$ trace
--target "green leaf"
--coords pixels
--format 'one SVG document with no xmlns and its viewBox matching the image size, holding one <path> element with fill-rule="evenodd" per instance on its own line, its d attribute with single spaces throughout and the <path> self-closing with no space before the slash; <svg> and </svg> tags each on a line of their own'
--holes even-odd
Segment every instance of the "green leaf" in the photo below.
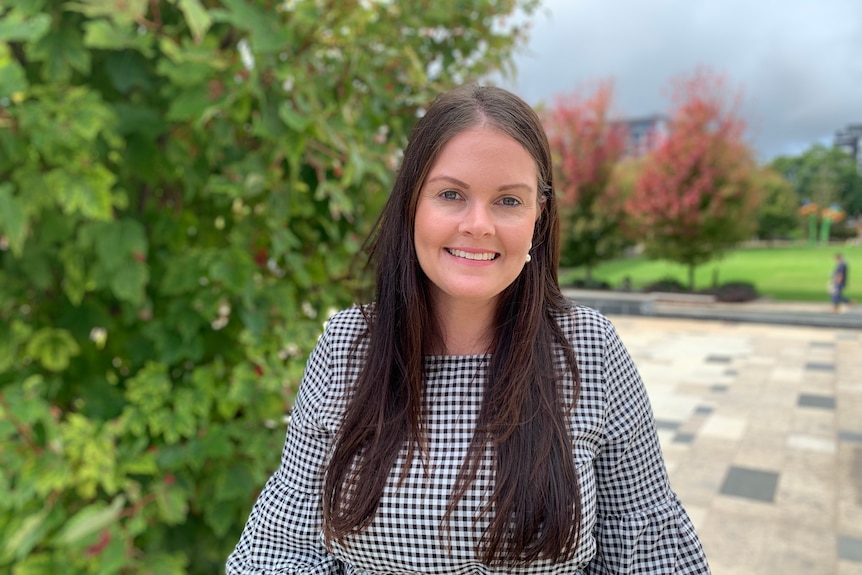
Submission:
<svg viewBox="0 0 862 575">
<path fill-rule="evenodd" d="M 148 0 L 83 0 L 79 2 L 67 2 L 64 6 L 66 10 L 82 13 L 92 18 L 106 17 L 120 25 L 131 26 L 139 19 L 146 14 Z"/>
<path fill-rule="evenodd" d="M 49 29 L 51 24 L 51 17 L 47 14 L 38 14 L 32 17 L 27 17 L 18 10 L 13 10 L 4 14 L 0 20 L 0 41 L 5 42 L 32 42 L 44 36 Z"/>
<path fill-rule="evenodd" d="M 97 256 L 97 268 L 94 275 L 98 284 L 109 288 L 118 299 L 129 302 L 138 307 L 144 302 L 145 288 L 149 281 L 149 269 L 146 263 L 148 248 L 146 233 L 141 223 L 135 220 L 126 218 L 121 220 L 106 222 L 96 222 L 81 228 L 81 245 L 86 246 L 93 246 Z"/>
<path fill-rule="evenodd" d="M 80 305 L 87 290 L 86 259 L 75 243 L 69 243 L 60 250 L 59 258 L 63 265 L 64 271 L 62 283 L 63 290 L 71 303 L 76 306 Z"/>
<path fill-rule="evenodd" d="M 254 338 L 263 336 L 268 326 L 268 310 L 243 308 L 240 312 L 240 316 L 244 326 Z"/>
<path fill-rule="evenodd" d="M 26 557 L 22 560 L 14 565 L 10 575 L 47 575 L 57 572 L 58 566 L 52 555 L 47 553 L 37 553 Z"/>
<path fill-rule="evenodd" d="M 130 259 L 136 260 L 141 259 L 146 259 L 148 248 L 146 233 L 142 224 L 135 220 L 125 218 L 120 220 L 95 224 L 92 228 L 93 238 L 93 244 L 100 263 L 111 272 L 118 270 L 128 264 Z"/>
<path fill-rule="evenodd" d="M 153 452 L 146 452 L 136 455 L 133 459 L 129 460 L 123 470 L 125 473 L 137 475 L 154 475 L 159 471 Z"/>
<path fill-rule="evenodd" d="M 231 529 L 235 520 L 234 517 L 235 511 L 228 505 L 222 504 L 208 507 L 205 512 L 204 519 L 206 523 L 218 537 L 224 537 Z"/>
<path fill-rule="evenodd" d="M 24 520 L 17 524 L 17 528 L 10 534 L 4 545 L 0 554 L 0 563 L 7 563 L 13 558 L 19 561 L 30 553 L 30 552 L 42 539 L 45 535 L 46 520 L 51 511 L 51 507 L 46 507 L 41 510 L 31 515 L 27 516 Z"/>
<path fill-rule="evenodd" d="M 164 296 L 174 296 L 185 293 L 193 293 L 199 289 L 199 278 L 203 275 L 198 257 L 193 254 L 178 254 L 169 261 L 168 260 L 159 291 Z"/>
<path fill-rule="evenodd" d="M 19 350 L 22 343 L 28 339 L 30 332 L 30 327 L 26 324 L 16 319 L 11 322 L 3 322 L 0 326 L 0 373 L 6 372 L 21 359 Z"/>
<path fill-rule="evenodd" d="M 132 565 L 135 559 L 130 559 L 126 543 L 126 538 L 129 532 L 125 529 L 121 532 L 115 528 L 105 534 L 113 535 L 98 557 L 99 575 L 125 574 L 129 573 L 130 567 L 130 562 Z"/>
<path fill-rule="evenodd" d="M 106 20 L 100 19 L 86 22 L 83 27 L 85 32 L 83 42 L 86 47 L 94 49 L 109 50 L 121 50 L 130 49 L 137 50 L 148 56 L 152 56 L 151 37 L 136 34 L 134 28 L 127 25 L 118 25 Z"/>
<path fill-rule="evenodd" d="M 149 107 L 122 102 L 118 102 L 113 105 L 119 121 L 117 132 L 124 135 L 133 134 L 139 134 L 148 139 L 155 139 L 165 132 L 169 126 L 162 119 L 162 111 Z M 134 86 L 137 82 L 131 78 L 114 78 L 114 84 L 123 91 Z"/>
<path fill-rule="evenodd" d="M 164 366 L 153 362 L 148 362 L 146 366 L 140 370 L 136 376 L 127 381 L 126 399 L 133 405 L 148 413 L 157 411 L 168 402 L 171 389 L 171 383 L 166 374 Z"/>
<path fill-rule="evenodd" d="M 66 82 L 70 80 L 74 70 L 84 74 L 90 74 L 91 58 L 90 53 L 83 44 L 82 36 L 73 26 L 60 26 L 50 34 L 44 35 L 31 49 L 30 56 L 33 60 L 44 63 L 43 77 L 58 82 Z"/>
<path fill-rule="evenodd" d="M 226 459 L 232 457 L 234 453 L 233 443 L 230 438 L 229 433 L 222 428 L 218 427 L 214 429 L 210 428 L 203 436 L 198 438 L 190 443 L 191 451 L 195 456 L 195 459 L 201 461 L 211 461 L 217 459 Z"/>
<path fill-rule="evenodd" d="M 54 539 L 55 544 L 62 547 L 72 546 L 79 543 L 88 537 L 109 527 L 117 521 L 125 505 L 125 497 L 121 495 L 113 500 L 109 507 L 102 502 L 98 502 L 86 507 L 74 515 L 60 531 Z"/>
<path fill-rule="evenodd" d="M 222 282 L 226 288 L 236 293 L 242 292 L 248 285 L 255 270 L 255 265 L 251 257 L 248 253 L 237 250 L 232 250 L 223 254 L 221 258 L 213 264 L 210 273 L 210 278 L 214 281 Z"/>
<path fill-rule="evenodd" d="M 178 0 L 179 6 L 183 13 L 189 27 L 196 42 L 200 41 L 212 24 L 212 19 L 207 11 L 201 4 L 199 0 Z"/>
<path fill-rule="evenodd" d="M 243 497 L 254 490 L 254 479 L 247 466 L 235 464 L 226 469 L 222 470 L 221 475 L 217 478 L 215 483 L 216 492 L 214 496 L 217 501 L 232 501 Z"/>
<path fill-rule="evenodd" d="M 212 103 L 208 90 L 206 86 L 200 86 L 187 89 L 176 95 L 172 100 L 167 112 L 166 117 L 169 121 L 179 122 L 186 121 L 195 121 L 202 117 L 207 109 Z"/>
<path fill-rule="evenodd" d="M 20 94 L 26 91 L 29 87 L 24 70 L 18 63 L 10 58 L 4 58 L 2 54 L 4 50 L 5 46 L 0 43 L 0 99 L 5 98 L 11 98 L 16 94 Z"/>
<path fill-rule="evenodd" d="M 224 77 L 220 74 L 229 66 L 229 61 L 218 54 L 214 54 L 207 45 L 195 45 L 188 42 L 179 43 L 169 38 L 161 38 L 158 45 L 166 57 L 159 60 L 156 66 L 157 73 L 170 81 L 171 88 L 177 91 L 168 97 L 182 97 L 184 91 L 191 89 L 203 90 L 208 99 L 212 100 L 207 85 L 208 81 L 215 79 L 220 80 Z"/>
<path fill-rule="evenodd" d="M 96 276 L 100 285 L 107 285 L 118 299 L 129 302 L 138 307 L 144 302 L 145 288 L 149 280 L 149 269 L 145 262 L 147 257 L 148 245 L 144 229 L 141 222 L 126 218 L 121 220 L 106 222 L 96 222 L 81 228 L 81 243 L 85 246 L 93 245 L 97 256 L 98 268 Z"/>
<path fill-rule="evenodd" d="M 54 267 L 55 261 L 51 254 L 42 246 L 34 247 L 34 249 L 29 249 L 32 244 L 26 245 L 22 261 L 27 261 L 23 271 L 27 281 L 31 282 L 34 287 L 39 290 L 47 290 L 52 286 L 55 280 L 55 271 Z"/>
<path fill-rule="evenodd" d="M 44 179 L 46 188 L 54 191 L 64 212 L 68 214 L 79 213 L 85 217 L 100 220 L 107 220 L 112 217 L 114 200 L 112 193 L 112 189 L 117 177 L 103 166 L 93 166 L 85 172 L 79 169 L 56 169 L 49 172 Z"/>
<path fill-rule="evenodd" d="M 105 55 L 104 69 L 110 77 L 112 83 L 117 90 L 124 94 L 137 87 L 146 92 L 150 92 L 152 81 L 148 67 L 147 58 L 151 57 L 151 47 L 148 43 L 142 50 L 140 54 L 129 50 L 124 50 L 119 52 L 111 51 Z M 136 103 L 131 106 L 146 108 L 146 104 Z M 115 108 L 127 103 L 125 102 L 114 102 Z"/>
<path fill-rule="evenodd" d="M 17 257 L 21 257 L 27 233 L 27 217 L 22 206 L 13 194 L 13 189 L 11 185 L 7 183 L 0 183 L 0 236 L 6 236 L 13 254 Z"/>
<path fill-rule="evenodd" d="M 43 328 L 36 332 L 27 344 L 26 349 L 27 354 L 40 362 L 46 369 L 57 372 L 65 370 L 68 366 L 70 359 L 80 353 L 80 346 L 68 331 L 56 328 Z"/>
<path fill-rule="evenodd" d="M 31 375 L 22 383 L 18 385 L 4 388 L 4 398 L 8 406 L 9 412 L 14 413 L 17 422 L 29 425 L 45 420 L 46 416 L 49 412 L 49 406 L 44 400 L 38 397 L 38 393 L 44 388 L 44 378 L 40 375 Z"/>
<path fill-rule="evenodd" d="M 156 491 L 156 500 L 160 518 L 166 525 L 176 525 L 182 523 L 186 516 L 188 511 L 188 497 L 185 490 L 176 485 L 164 485 Z"/>
<path fill-rule="evenodd" d="M 282 25 L 279 18 L 274 18 L 271 10 L 260 7 L 242 0 L 223 0 L 223 4 L 231 11 L 227 14 L 221 11 L 213 13 L 215 19 L 230 22 L 237 27 L 250 32 L 250 40 L 254 51 L 260 53 L 276 53 L 281 51 L 292 44 L 288 28 Z"/>
<path fill-rule="evenodd" d="M 114 270 L 109 282 L 109 287 L 117 298 L 122 301 L 127 301 L 138 307 L 143 303 L 145 296 L 145 289 L 149 279 L 148 267 L 136 261 L 129 261 L 120 267 Z"/>
<path fill-rule="evenodd" d="M 313 120 L 311 117 L 294 109 L 293 105 L 289 100 L 286 101 L 279 107 L 278 112 L 279 117 L 283 120 L 286 125 L 296 132 L 301 133 L 305 131 L 311 124 Z"/>
<path fill-rule="evenodd" d="M 187 554 L 183 552 L 179 552 L 171 554 L 162 552 L 151 552 L 142 559 L 138 560 L 135 566 L 136 570 L 141 573 L 164 575 L 185 575 L 189 572 L 186 569 L 188 561 Z"/>
</svg>

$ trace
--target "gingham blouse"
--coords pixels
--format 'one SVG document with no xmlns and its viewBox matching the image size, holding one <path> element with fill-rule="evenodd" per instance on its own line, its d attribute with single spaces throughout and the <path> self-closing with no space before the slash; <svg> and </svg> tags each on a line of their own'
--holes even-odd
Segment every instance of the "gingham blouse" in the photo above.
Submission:
<svg viewBox="0 0 862 575">
<path fill-rule="evenodd" d="M 271 476 L 254 506 L 238 544 L 226 563 L 228 575 L 272 574 L 337 575 L 429 574 L 440 575 L 497 574 L 709 574 L 707 563 L 691 521 L 669 485 L 647 395 L 640 376 L 610 321 L 592 309 L 577 306 L 557 320 L 573 344 L 581 376 L 581 394 L 570 421 L 582 502 L 582 538 L 574 559 L 567 562 L 538 561 L 520 569 L 491 568 L 477 561 L 475 548 L 488 520 L 475 520 L 494 482 L 491 450 L 467 494 L 461 499 L 447 529 L 441 522 L 454 480 L 466 453 L 480 406 L 488 355 L 426 357 L 427 382 L 425 412 L 430 457 L 427 469 L 420 457 L 410 462 L 406 479 L 398 485 L 405 461 L 403 456 L 396 461 L 373 521 L 365 530 L 344 540 L 328 554 L 322 543 L 321 493 L 328 453 L 344 412 L 347 391 L 357 377 L 357 362 L 348 363 L 352 344 L 366 325 L 357 307 L 342 311 L 331 319 L 309 359 L 290 422 L 279 469 Z M 571 377 L 563 390 L 571 398 Z"/>
</svg>

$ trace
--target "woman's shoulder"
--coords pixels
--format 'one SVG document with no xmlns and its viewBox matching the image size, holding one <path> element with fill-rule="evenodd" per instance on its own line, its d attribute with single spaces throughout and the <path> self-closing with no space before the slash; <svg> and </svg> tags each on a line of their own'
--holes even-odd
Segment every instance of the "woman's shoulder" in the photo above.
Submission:
<svg viewBox="0 0 862 575">
<path fill-rule="evenodd" d="M 362 339 L 367 330 L 365 316 L 361 307 L 355 305 L 336 312 L 324 322 L 324 327 L 306 363 L 303 379 L 298 398 L 303 398 L 303 403 L 312 406 L 312 412 L 334 408 L 336 412 L 341 409 L 344 390 L 355 370 L 351 359 L 362 346 Z"/>
<path fill-rule="evenodd" d="M 323 357 L 329 357 L 328 361 L 338 361 L 350 357 L 359 349 L 363 347 L 365 338 L 368 332 L 368 312 L 358 305 L 353 306 L 337 311 L 324 321 L 322 332 L 319 333 L 315 347 Z"/>
<path fill-rule="evenodd" d="M 353 306 L 338 311 L 329 318 L 325 323 L 324 334 L 327 339 L 335 341 L 353 341 L 358 337 L 363 335 L 367 332 L 372 310 L 371 306 L 367 305 L 363 306 L 354 304 Z"/>
<path fill-rule="evenodd" d="M 555 318 L 566 337 L 572 342 L 588 340 L 603 339 L 612 325 L 609 319 L 598 310 L 573 302 L 569 307 L 557 313 Z"/>
</svg>

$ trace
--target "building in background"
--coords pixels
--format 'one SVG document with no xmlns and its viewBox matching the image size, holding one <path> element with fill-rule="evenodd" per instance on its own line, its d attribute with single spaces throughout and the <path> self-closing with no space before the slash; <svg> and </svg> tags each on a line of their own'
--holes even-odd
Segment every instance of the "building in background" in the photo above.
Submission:
<svg viewBox="0 0 862 575">
<path fill-rule="evenodd" d="M 669 132 L 669 117 L 659 114 L 639 118 L 619 120 L 619 123 L 625 126 L 627 132 L 626 157 L 637 157 L 642 156 L 654 150 L 666 140 Z"/>
<path fill-rule="evenodd" d="M 836 132 L 834 140 L 834 146 L 840 148 L 855 158 L 857 165 L 857 169 L 862 175 L 862 124 L 851 124 L 843 129 Z"/>
</svg>

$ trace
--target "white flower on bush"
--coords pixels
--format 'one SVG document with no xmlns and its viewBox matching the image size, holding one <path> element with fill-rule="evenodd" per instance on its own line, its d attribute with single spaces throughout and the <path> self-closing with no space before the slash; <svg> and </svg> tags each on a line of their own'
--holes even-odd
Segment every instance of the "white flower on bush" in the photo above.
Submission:
<svg viewBox="0 0 862 575">
<path fill-rule="evenodd" d="M 248 70 L 253 70 L 255 66 L 255 60 L 249 43 L 247 39 L 243 38 L 237 43 L 237 47 L 243 66 Z"/>
<path fill-rule="evenodd" d="M 90 332 L 89 339 L 95 343 L 98 349 L 103 349 L 106 343 L 107 337 L 107 330 L 102 327 L 93 327 Z"/>
<path fill-rule="evenodd" d="M 231 307 L 229 303 L 225 301 L 219 303 L 218 312 L 219 317 L 226 317 L 230 316 L 231 312 Z"/>
<path fill-rule="evenodd" d="M 290 342 L 283 347 L 278 353 L 279 359 L 283 361 L 293 358 L 298 357 L 300 353 L 300 349 L 298 345 L 294 342 Z"/>
<path fill-rule="evenodd" d="M 225 327 L 229 322 L 231 311 L 231 306 L 227 300 L 221 300 L 217 308 L 217 318 L 212 321 L 211 324 L 212 329 L 217 331 Z"/>
<path fill-rule="evenodd" d="M 314 319 L 317 315 L 317 312 L 309 301 L 305 301 L 301 303 L 301 308 L 304 315 L 310 319 Z"/>
</svg>

